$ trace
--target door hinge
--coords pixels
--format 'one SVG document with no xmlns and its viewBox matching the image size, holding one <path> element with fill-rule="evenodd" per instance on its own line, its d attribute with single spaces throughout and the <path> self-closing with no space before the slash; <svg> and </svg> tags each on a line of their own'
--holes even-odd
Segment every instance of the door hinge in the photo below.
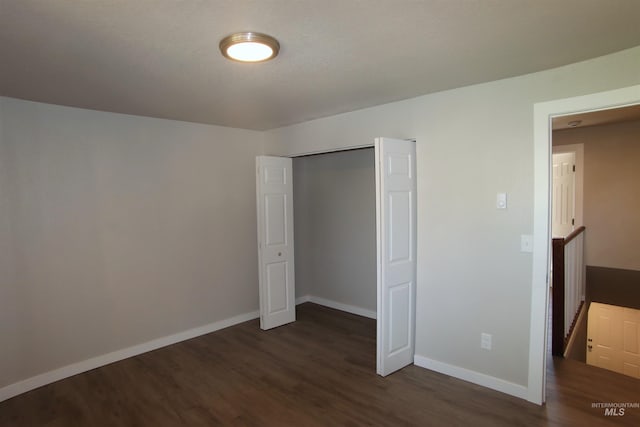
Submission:
<svg viewBox="0 0 640 427">
<path fill-rule="evenodd" d="M 574 164 L 573 166 L 573 172 L 577 171 L 576 170 L 576 166 Z"/>
<path fill-rule="evenodd" d="M 573 226 L 574 224 L 575 226 L 575 220 L 573 217 L 571 222 Z"/>
</svg>

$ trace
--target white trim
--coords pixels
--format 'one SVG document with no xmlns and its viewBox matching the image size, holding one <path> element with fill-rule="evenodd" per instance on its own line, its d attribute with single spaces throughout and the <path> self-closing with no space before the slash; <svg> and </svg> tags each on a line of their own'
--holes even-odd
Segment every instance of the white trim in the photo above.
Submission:
<svg viewBox="0 0 640 427">
<path fill-rule="evenodd" d="M 259 311 L 254 311 L 215 322 L 209 324 L 126 348 L 65 366 L 0 388 L 0 402 L 29 391 L 66 378 L 128 358 L 203 335 L 254 319 L 259 318 Z"/>
<path fill-rule="evenodd" d="M 347 146 L 334 148 L 314 150 L 300 153 L 292 154 L 283 157 L 295 158 L 300 157 L 310 156 L 320 154 L 325 154 L 338 152 L 355 150 L 365 148 L 373 148 L 374 144 L 371 143 L 367 144 L 363 144 Z"/>
<path fill-rule="evenodd" d="M 306 302 L 310 302 L 311 296 L 309 295 L 304 295 L 306 296 L 297 297 L 296 300 L 296 305 L 299 305 Z"/>
<path fill-rule="evenodd" d="M 381 370 L 383 363 L 383 333 L 382 335 L 384 317 L 382 301 L 383 301 L 383 267 L 384 261 L 382 257 L 383 245 L 383 233 L 381 233 L 384 219 L 382 217 L 383 210 L 381 205 L 383 198 L 382 180 L 381 176 L 384 169 L 382 147 L 379 138 L 376 138 L 374 148 L 374 162 L 375 178 L 376 200 L 375 212 L 376 216 L 376 320 L 376 373 L 381 376 Z M 414 230 L 414 239 L 418 237 Z"/>
<path fill-rule="evenodd" d="M 324 306 L 342 311 L 372 319 L 376 319 L 376 312 L 372 310 L 367 309 L 351 305 L 345 304 L 335 301 L 311 295 L 305 295 L 307 296 L 300 297 L 296 299 L 296 305 L 298 305 L 306 302 L 310 302 Z"/>
<path fill-rule="evenodd" d="M 447 375 L 485 387 L 523 399 L 527 399 L 528 391 L 527 387 L 503 380 L 499 378 L 477 372 L 442 362 L 418 355 L 414 355 L 414 365 Z"/>
<path fill-rule="evenodd" d="M 528 377 L 528 391 L 527 400 L 540 405 L 545 401 L 547 324 L 550 229 L 549 217 L 550 209 L 551 118 L 581 112 L 616 108 L 640 103 L 640 85 L 625 88 L 570 98 L 534 104 L 534 195 L 533 230 L 534 242 L 530 320 L 529 364 Z"/>
</svg>

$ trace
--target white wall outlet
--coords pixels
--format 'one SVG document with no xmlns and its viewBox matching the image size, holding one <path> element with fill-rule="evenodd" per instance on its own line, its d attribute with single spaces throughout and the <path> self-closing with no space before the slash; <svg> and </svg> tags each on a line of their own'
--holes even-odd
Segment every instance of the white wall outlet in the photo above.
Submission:
<svg viewBox="0 0 640 427">
<path fill-rule="evenodd" d="M 507 193 L 497 193 L 496 202 L 496 208 L 499 209 L 507 209 Z"/>
<path fill-rule="evenodd" d="M 525 252 L 532 253 L 533 251 L 533 236 L 531 235 L 521 235 L 521 252 Z"/>
<path fill-rule="evenodd" d="M 492 335 L 487 333 L 481 333 L 481 347 L 482 349 L 491 350 L 492 348 Z"/>
</svg>

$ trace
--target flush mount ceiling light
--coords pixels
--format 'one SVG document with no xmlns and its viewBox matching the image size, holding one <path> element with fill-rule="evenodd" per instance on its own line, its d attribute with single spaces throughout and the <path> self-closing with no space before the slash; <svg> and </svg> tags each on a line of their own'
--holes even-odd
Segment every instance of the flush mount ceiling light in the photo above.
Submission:
<svg viewBox="0 0 640 427">
<path fill-rule="evenodd" d="M 265 34 L 253 32 L 243 32 L 232 34 L 222 39 L 219 45 L 221 52 L 226 58 L 242 62 L 261 62 L 269 60 L 277 56 L 280 46 L 278 41 L 274 38 Z"/>
<path fill-rule="evenodd" d="M 569 127 L 575 127 L 579 126 L 582 122 L 582 120 L 572 120 L 574 121 L 569 121 L 568 124 Z"/>
</svg>

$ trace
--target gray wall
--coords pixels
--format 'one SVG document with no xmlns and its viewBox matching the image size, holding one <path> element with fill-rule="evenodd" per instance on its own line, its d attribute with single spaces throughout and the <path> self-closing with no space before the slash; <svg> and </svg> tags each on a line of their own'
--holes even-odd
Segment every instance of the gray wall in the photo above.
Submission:
<svg viewBox="0 0 640 427">
<path fill-rule="evenodd" d="M 554 145 L 584 144 L 584 175 L 583 216 L 586 229 L 585 240 L 585 260 L 587 265 L 633 270 L 640 270 L 640 192 L 640 120 L 622 123 L 557 131 L 553 133 Z"/>
<path fill-rule="evenodd" d="M 262 134 L 257 132 L 85 110 L 0 98 L 1 135 L 0 142 L 0 255 L 0 387 L 40 374 L 60 367 L 258 309 L 255 186 L 255 156 L 262 153 Z"/>
<path fill-rule="evenodd" d="M 258 308 L 257 280 L 254 155 L 261 153 L 263 140 L 268 154 L 288 155 L 370 144 L 377 135 L 417 139 L 418 224 L 417 231 L 416 355 L 474 375 L 479 373 L 516 386 L 528 385 L 532 279 L 532 255 L 520 252 L 520 235 L 533 233 L 534 195 L 533 107 L 535 103 L 640 84 L 640 46 L 625 51 L 547 71 L 442 92 L 317 120 L 262 133 L 58 107 L 0 98 L 3 168 L 8 167 L 10 227 L 1 225 L 6 207 L 0 208 L 0 237 L 12 230 L 15 272 L 2 279 L 1 295 L 15 295 L 0 301 L 0 314 L 16 320 L 3 328 L 2 360 L 14 361 L 0 367 L 0 386 L 70 363 Z M 495 209 L 496 192 L 509 193 L 509 208 L 503 212 Z M 480 332 L 493 333 L 493 350 L 480 350 Z"/>
<path fill-rule="evenodd" d="M 374 148 L 331 153 L 297 158 L 293 159 L 294 189 L 294 208 L 296 275 L 296 297 L 310 295 L 374 311 L 376 310 L 376 268 Z"/>
<path fill-rule="evenodd" d="M 534 103 L 542 102 L 640 84 L 640 47 L 542 72 L 426 95 L 411 99 L 315 120 L 266 132 L 266 150 L 269 154 L 292 155 L 369 144 L 377 137 L 417 138 L 417 266 L 416 327 L 416 357 L 446 365 L 449 371 L 480 373 L 512 386 L 528 386 L 533 266 L 533 254 L 520 252 L 520 235 L 533 233 L 534 199 Z M 497 192 L 508 192 L 508 210 L 496 210 L 495 201 Z M 480 332 L 493 334 L 493 347 L 490 352 L 480 348 Z"/>
<path fill-rule="evenodd" d="M 18 305 L 16 304 L 19 285 L 16 280 L 15 271 L 13 241 L 10 218 L 10 195 L 7 151 L 3 140 L 3 130 L 4 114 L 2 114 L 2 100 L 0 97 L 0 343 L 0 387 L 7 384 L 8 370 L 17 367 L 20 359 L 19 353 L 10 347 L 19 343 L 11 339 L 7 341 L 4 337 L 11 337 L 21 330 Z"/>
</svg>

